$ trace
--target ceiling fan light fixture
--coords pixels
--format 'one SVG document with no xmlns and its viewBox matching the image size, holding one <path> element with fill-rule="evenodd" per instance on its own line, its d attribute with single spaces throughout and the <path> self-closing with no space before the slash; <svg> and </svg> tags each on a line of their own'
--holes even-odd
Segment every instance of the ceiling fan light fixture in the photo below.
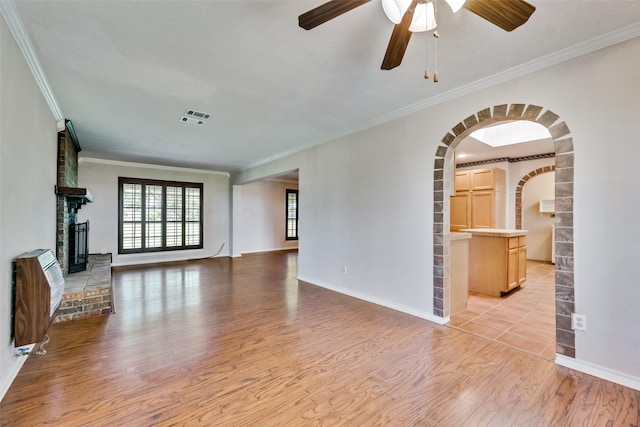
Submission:
<svg viewBox="0 0 640 427">
<path fill-rule="evenodd" d="M 462 7 L 466 1 L 467 0 L 445 0 L 454 13 L 458 12 Z"/>
<path fill-rule="evenodd" d="M 437 26 L 435 18 L 434 7 L 431 1 L 420 3 L 418 3 L 415 10 L 412 22 L 409 29 L 412 32 L 422 32 L 432 30 Z M 394 24 L 398 24 L 409 7 L 411 3 L 411 0 L 382 0 L 383 9 L 386 15 Z"/>
</svg>

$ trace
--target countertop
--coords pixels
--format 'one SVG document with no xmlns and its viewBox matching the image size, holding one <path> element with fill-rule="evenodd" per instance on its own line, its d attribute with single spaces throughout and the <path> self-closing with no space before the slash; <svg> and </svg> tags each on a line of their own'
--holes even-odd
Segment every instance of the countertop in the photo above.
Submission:
<svg viewBox="0 0 640 427">
<path fill-rule="evenodd" d="M 472 233 L 460 232 L 454 232 L 450 233 L 450 241 L 462 240 L 469 239 L 472 237 Z"/>
<path fill-rule="evenodd" d="M 493 237 L 514 237 L 525 236 L 528 234 L 528 230 L 504 229 L 498 229 L 481 228 L 477 229 L 463 229 L 459 232 L 465 233 L 469 233 L 473 235 Z"/>
</svg>

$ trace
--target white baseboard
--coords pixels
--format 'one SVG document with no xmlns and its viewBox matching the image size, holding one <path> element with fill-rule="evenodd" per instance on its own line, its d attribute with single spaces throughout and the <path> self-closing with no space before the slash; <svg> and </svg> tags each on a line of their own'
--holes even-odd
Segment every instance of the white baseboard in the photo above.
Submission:
<svg viewBox="0 0 640 427">
<path fill-rule="evenodd" d="M 0 402 L 2 401 L 10 387 L 13 382 L 27 359 L 28 355 L 21 356 L 15 356 L 18 360 L 11 368 L 7 376 L 3 378 L 2 383 L 0 386 Z M 30 345 L 21 347 L 22 348 L 26 348 L 29 353 L 35 346 L 35 343 Z M 19 350 L 15 349 L 16 353 Z"/>
<path fill-rule="evenodd" d="M 260 250 L 248 251 L 243 251 L 242 254 L 247 254 L 264 253 L 280 251 L 291 250 L 298 250 L 298 246 L 290 246 L 292 247 L 287 247 L 273 248 Z"/>
<path fill-rule="evenodd" d="M 635 377 L 619 372 L 598 365 L 557 354 L 555 361 L 556 364 L 597 377 L 609 381 L 634 389 L 640 391 L 640 378 Z"/>
<path fill-rule="evenodd" d="M 388 308 L 417 317 L 442 325 L 450 321 L 450 317 L 439 317 L 424 311 L 415 309 L 415 308 L 395 303 L 366 294 L 354 291 L 350 289 L 334 285 L 314 279 L 306 278 L 302 276 L 298 276 L 297 279 L 311 284 L 355 298 Z"/>
<path fill-rule="evenodd" d="M 128 259 L 121 256 L 120 258 L 112 260 L 111 267 L 139 266 L 150 264 L 158 264 L 176 262 L 190 261 L 214 258 L 222 258 L 229 257 L 229 254 L 220 254 L 216 256 L 206 256 L 208 255 L 200 256 L 183 256 L 172 258 L 154 258 L 150 257 L 132 258 Z"/>
</svg>

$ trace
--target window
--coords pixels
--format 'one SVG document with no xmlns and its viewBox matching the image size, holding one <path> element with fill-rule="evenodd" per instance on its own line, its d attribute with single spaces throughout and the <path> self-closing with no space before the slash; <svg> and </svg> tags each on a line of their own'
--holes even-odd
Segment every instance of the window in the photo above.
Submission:
<svg viewBox="0 0 640 427">
<path fill-rule="evenodd" d="M 194 249 L 203 248 L 202 200 L 203 184 L 126 178 L 119 177 L 119 246 L 118 253 L 133 253 L 172 250 Z"/>
<path fill-rule="evenodd" d="M 298 190 L 286 189 L 286 240 L 298 240 Z"/>
</svg>

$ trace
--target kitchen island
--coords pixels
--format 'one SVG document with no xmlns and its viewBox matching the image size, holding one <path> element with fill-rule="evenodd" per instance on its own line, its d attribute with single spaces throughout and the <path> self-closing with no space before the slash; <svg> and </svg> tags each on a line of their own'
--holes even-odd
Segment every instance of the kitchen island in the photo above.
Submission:
<svg viewBox="0 0 640 427">
<path fill-rule="evenodd" d="M 459 230 L 472 235 L 469 247 L 469 290 L 492 296 L 500 296 L 523 284 L 526 280 L 526 267 L 527 253 L 526 240 L 527 230 L 477 228 Z"/>
</svg>

